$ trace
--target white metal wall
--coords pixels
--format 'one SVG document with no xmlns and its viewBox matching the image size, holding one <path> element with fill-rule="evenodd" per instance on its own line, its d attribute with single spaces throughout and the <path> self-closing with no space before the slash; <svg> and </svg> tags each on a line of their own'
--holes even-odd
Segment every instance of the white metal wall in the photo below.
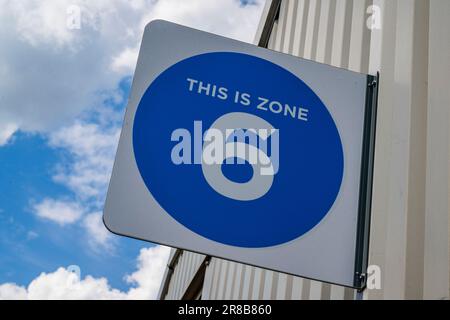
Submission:
<svg viewBox="0 0 450 320">
<path fill-rule="evenodd" d="M 163 299 L 168 300 L 178 300 L 182 298 L 184 294 L 195 274 L 198 269 L 204 260 L 206 256 L 186 251 L 182 251 L 181 253 L 174 262 L 172 267 L 174 271 L 171 275 L 170 281 L 168 286 L 168 290 Z M 171 254 L 169 260 L 173 259 L 175 251 L 176 250 L 172 249 Z"/>
<path fill-rule="evenodd" d="M 369 290 L 365 292 L 365 299 L 396 299 L 449 298 L 450 279 L 449 228 L 450 136 L 449 132 L 450 112 L 450 0 L 282 0 L 279 19 L 274 25 L 268 48 L 364 73 L 381 73 L 375 166 L 369 264 L 378 265 L 382 273 L 382 290 Z M 351 290 L 212 258 L 206 270 L 202 299 L 353 299 L 355 293 Z M 369 29 L 366 24 L 372 13 L 381 21 L 381 28 Z M 175 274 L 190 274 L 192 267 L 187 264 L 175 268 Z M 167 296 L 174 299 L 181 296 L 172 276 L 170 285 L 177 294 Z"/>
<path fill-rule="evenodd" d="M 203 299 L 258 300 L 294 299 L 298 300 L 305 299 L 351 299 L 354 297 L 352 290 L 339 287 L 299 278 L 284 274 L 218 259 L 212 259 L 210 264 L 206 272 L 202 296 Z"/>
</svg>

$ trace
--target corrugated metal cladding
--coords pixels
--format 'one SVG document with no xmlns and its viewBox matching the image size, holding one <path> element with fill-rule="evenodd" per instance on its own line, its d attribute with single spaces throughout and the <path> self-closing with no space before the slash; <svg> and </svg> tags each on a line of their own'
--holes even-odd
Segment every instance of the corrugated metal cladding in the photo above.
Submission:
<svg viewBox="0 0 450 320">
<path fill-rule="evenodd" d="M 450 146 L 450 87 L 449 83 L 450 61 L 450 0 L 282 0 L 279 13 L 271 31 L 268 48 L 364 73 L 381 73 L 371 228 L 369 264 L 379 266 L 381 270 L 381 289 L 364 291 L 364 299 L 448 299 L 450 284 L 449 190 Z M 202 299 L 352 299 L 356 296 L 352 290 L 229 262 L 213 258 L 207 265 L 203 282 Z M 179 299 L 203 256 L 183 252 L 174 268 L 174 274 L 168 279 L 169 289 L 164 298 Z M 268 1 L 257 36 L 263 37 L 272 2 Z"/>
<path fill-rule="evenodd" d="M 184 295 L 195 275 L 200 266 L 203 262 L 206 256 L 186 251 L 181 251 L 179 255 L 174 263 L 171 268 L 173 268 L 173 272 L 170 279 L 170 283 L 168 285 L 167 292 L 164 299 L 171 300 L 177 300 L 182 299 Z M 172 249 L 171 254 L 169 260 L 173 259 L 175 255 L 175 251 L 176 250 Z"/>
</svg>

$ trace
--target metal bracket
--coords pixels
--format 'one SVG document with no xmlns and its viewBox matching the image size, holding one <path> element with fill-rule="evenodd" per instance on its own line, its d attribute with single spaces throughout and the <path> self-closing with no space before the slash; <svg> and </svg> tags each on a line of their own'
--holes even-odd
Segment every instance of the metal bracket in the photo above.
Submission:
<svg viewBox="0 0 450 320">
<path fill-rule="evenodd" d="M 357 290 L 361 292 L 364 291 L 366 284 L 367 277 L 367 273 L 362 273 L 356 272 L 356 276 L 359 280 L 359 282 L 361 285 L 361 289 L 359 289 Z"/>
<path fill-rule="evenodd" d="M 357 238 L 356 245 L 355 262 L 354 285 L 359 291 L 363 291 L 366 285 L 367 269 L 368 265 L 369 249 L 370 224 L 371 214 L 372 191 L 375 148 L 376 124 L 377 112 L 379 81 L 380 76 L 378 72 L 377 76 L 368 76 L 367 81 L 367 86 L 364 127 L 363 152 L 361 163 L 361 175 L 359 200 Z"/>
</svg>

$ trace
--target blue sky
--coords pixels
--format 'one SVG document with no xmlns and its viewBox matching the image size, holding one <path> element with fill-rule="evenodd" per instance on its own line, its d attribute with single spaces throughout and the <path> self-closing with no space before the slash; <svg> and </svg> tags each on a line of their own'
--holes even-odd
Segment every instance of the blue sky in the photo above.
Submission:
<svg viewBox="0 0 450 320">
<path fill-rule="evenodd" d="M 48 197 L 68 199 L 76 197 L 70 189 L 54 181 L 53 177 L 59 165 L 72 162 L 71 155 L 63 148 L 53 148 L 49 146 L 48 138 L 44 135 L 26 133 L 19 131 L 12 138 L 11 142 L 0 149 L 0 161 L 2 169 L 0 173 L 0 184 L 2 192 L 0 196 L 0 223 L 2 232 L 0 236 L 0 251 L 2 255 L 0 262 L 0 283 L 13 282 L 22 285 L 26 285 L 41 272 L 48 272 L 56 269 L 61 266 L 82 265 L 82 272 L 96 277 L 105 276 L 114 287 L 124 290 L 127 286 L 122 277 L 135 268 L 135 259 L 138 255 L 141 248 L 149 245 L 140 241 L 123 238 L 118 240 L 114 253 L 103 252 L 103 250 L 94 253 L 87 243 L 79 240 L 85 237 L 84 230 L 75 225 L 61 227 L 48 220 L 40 219 L 33 214 L 33 203 L 39 202 Z M 129 90 L 129 81 L 124 81 L 122 87 L 125 96 Z M 120 113 L 124 108 L 124 104 L 111 106 Z M 114 241 L 117 237 L 112 235 L 110 241 Z"/>
<path fill-rule="evenodd" d="M 101 222 L 101 214 L 125 108 L 143 29 L 146 23 L 156 18 L 160 18 L 246 41 L 252 41 L 264 1 L 210 0 L 154 0 L 72 1 L 44 2 L 33 0 L 16 1 L 0 0 L 0 40 L 3 44 L 0 50 L 0 299 L 33 298 L 49 299 L 60 298 L 100 299 L 155 298 L 169 252 L 167 248 L 113 235 L 106 230 Z M 72 265 L 80 266 L 80 277 L 74 277 L 68 268 Z"/>
</svg>

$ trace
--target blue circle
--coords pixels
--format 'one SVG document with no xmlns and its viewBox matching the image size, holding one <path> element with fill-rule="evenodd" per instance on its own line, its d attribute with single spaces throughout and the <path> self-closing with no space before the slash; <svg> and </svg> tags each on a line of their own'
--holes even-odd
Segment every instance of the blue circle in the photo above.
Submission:
<svg viewBox="0 0 450 320">
<path fill-rule="evenodd" d="M 330 210 L 338 196 L 343 176 L 344 160 L 342 144 L 337 128 L 327 108 L 315 93 L 299 78 L 285 69 L 264 59 L 240 53 L 218 52 L 194 56 L 177 63 L 160 74 L 147 89 L 138 106 L 133 125 L 133 144 L 135 157 L 140 174 L 149 191 L 164 210 L 177 221 L 192 231 L 206 238 L 227 245 L 249 248 L 259 248 L 280 245 L 298 238 L 317 226 Z M 175 165 L 171 158 L 172 149 L 178 142 L 171 141 L 172 131 L 181 128 L 189 130 L 194 140 L 194 121 L 202 121 L 204 131 L 210 128 L 214 121 L 225 114 L 234 112 L 244 112 L 263 118 L 279 131 L 279 171 L 274 177 L 272 188 L 262 197 L 252 201 L 241 201 L 228 198 L 216 192 L 204 178 L 201 165 Z M 257 108 L 259 97 L 309 110 L 307 122 L 298 119 Z M 189 78 L 227 88 L 229 98 L 224 100 L 189 91 Z M 246 106 L 234 103 L 234 94 L 237 90 L 251 95 L 251 106 Z"/>
</svg>

